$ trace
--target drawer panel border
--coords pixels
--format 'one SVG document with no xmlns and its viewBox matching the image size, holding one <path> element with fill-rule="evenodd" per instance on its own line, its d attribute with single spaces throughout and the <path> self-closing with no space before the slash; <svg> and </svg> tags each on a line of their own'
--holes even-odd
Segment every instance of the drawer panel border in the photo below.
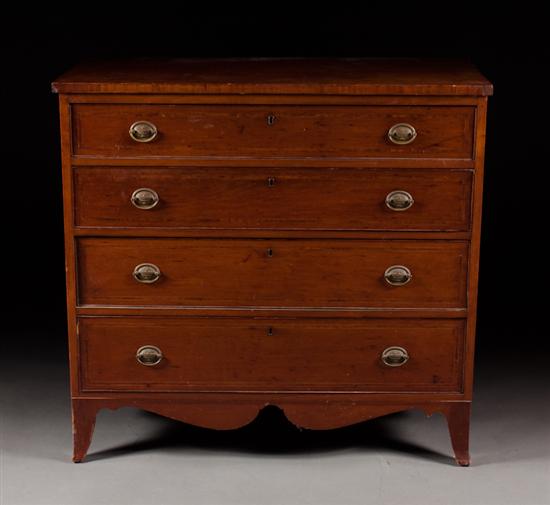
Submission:
<svg viewBox="0 0 550 505">
<path fill-rule="evenodd" d="M 394 387 L 387 390 L 383 388 L 384 381 L 369 383 L 369 389 L 354 389 L 351 384 L 340 384 L 334 389 L 330 387 L 330 380 L 320 387 L 316 387 L 319 383 L 301 384 L 302 389 L 269 389 L 258 384 L 251 389 L 246 389 L 237 383 L 224 388 L 214 387 L 211 381 L 203 383 L 198 380 L 185 386 L 178 382 L 157 381 L 148 383 L 148 388 L 136 388 L 133 382 L 121 382 L 91 383 L 85 386 L 85 364 L 88 353 L 85 340 L 81 336 L 80 323 L 77 332 L 79 359 L 79 391 L 84 394 L 95 393 L 107 393 L 140 394 L 149 392 L 173 394 L 182 393 L 256 394 L 269 395 L 292 394 L 362 394 L 390 395 L 463 394 L 462 386 L 464 381 L 462 365 L 464 359 L 466 319 L 452 321 L 448 319 L 424 319 L 424 327 L 435 329 L 444 328 L 452 333 L 455 342 L 454 371 L 456 375 L 453 382 L 437 383 L 436 387 L 429 388 L 424 382 L 424 388 L 418 383 L 408 381 L 406 388 Z M 285 328 L 290 331 L 299 332 L 303 324 L 312 326 L 309 331 L 322 321 L 325 326 L 325 322 L 332 323 L 334 332 L 338 326 L 344 327 L 349 324 L 357 330 L 357 325 L 366 325 L 365 331 L 382 332 L 392 332 L 400 323 L 411 325 L 416 329 L 419 323 L 414 318 L 403 318 L 391 320 L 379 319 L 361 322 L 353 319 L 333 317 L 327 319 L 313 318 L 227 317 L 206 318 L 194 317 L 167 317 L 159 320 L 173 329 L 178 328 L 180 323 L 182 333 L 187 328 L 204 328 L 211 324 L 215 329 L 225 324 L 244 329 L 251 324 L 257 332 L 261 327 L 272 325 L 276 328 Z M 117 321 L 138 328 L 140 319 L 146 321 L 150 327 L 157 318 L 121 317 L 101 317 L 80 317 L 79 321 L 106 323 L 116 323 L 110 327 L 115 330 Z M 93 327 L 88 338 L 94 340 Z M 388 343 L 393 339 L 399 342 L 399 338 L 393 337 L 388 339 Z"/>
<path fill-rule="evenodd" d="M 154 161 L 159 165 L 170 164 L 199 164 L 238 165 L 242 163 L 253 162 L 272 164 L 293 163 L 298 165 L 304 162 L 314 165 L 326 166 L 326 162 L 356 167 L 358 163 L 368 166 L 390 167 L 396 163 L 406 166 L 420 167 L 424 161 L 426 167 L 431 168 L 435 165 L 452 166 L 459 168 L 474 168 L 476 152 L 475 120 L 476 102 L 470 98 L 468 102 L 458 98 L 448 97 L 448 102 L 424 101 L 418 97 L 402 97 L 398 100 L 385 101 L 375 100 L 379 97 L 363 97 L 362 103 L 350 103 L 347 99 L 339 103 L 321 95 L 318 103 L 305 101 L 295 102 L 291 96 L 280 96 L 281 100 L 271 100 L 266 103 L 252 101 L 246 95 L 235 102 L 235 97 L 216 97 L 217 101 L 209 102 L 193 101 L 197 96 L 175 97 L 167 97 L 165 101 L 158 101 L 159 96 L 153 101 L 147 102 L 143 95 L 131 100 L 124 96 L 118 101 L 101 101 L 101 97 L 96 101 L 88 99 L 78 100 L 78 96 L 67 95 L 71 122 L 71 153 L 73 165 L 82 164 L 104 159 L 106 164 L 115 164 L 136 161 L 147 163 Z M 364 156 L 337 155 L 313 156 L 305 154 L 297 156 L 286 155 L 214 155 L 152 154 L 143 155 L 133 154 L 129 155 L 95 154 L 78 154 L 75 150 L 76 143 L 75 136 L 78 132 L 74 115 L 73 106 L 99 105 L 110 105 L 117 106 L 139 105 L 143 106 L 152 105 L 164 106 L 175 105 L 194 107 L 202 104 L 206 105 L 254 107 L 271 105 L 291 108 L 292 106 L 337 108 L 342 107 L 350 108 L 357 107 L 416 107 L 473 109 L 472 125 L 468 132 L 469 143 L 471 148 L 468 157 L 462 158 L 459 153 L 447 159 L 443 152 L 439 157 L 421 153 L 414 153 L 410 155 L 406 153 L 401 157 L 393 153 L 387 156 L 379 156 L 375 153 Z M 167 146 L 171 151 L 173 146 Z"/>
</svg>

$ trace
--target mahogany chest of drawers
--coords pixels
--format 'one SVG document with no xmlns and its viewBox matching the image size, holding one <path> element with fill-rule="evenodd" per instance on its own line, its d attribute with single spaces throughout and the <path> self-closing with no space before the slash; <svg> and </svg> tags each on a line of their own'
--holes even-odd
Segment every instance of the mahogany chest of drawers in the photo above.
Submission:
<svg viewBox="0 0 550 505">
<path fill-rule="evenodd" d="M 486 108 L 492 85 L 471 66 L 461 61 L 350 59 L 346 60 L 142 60 L 83 65 L 68 72 L 52 85 L 60 99 L 69 336 L 75 462 L 85 458 L 98 409 L 132 406 L 205 427 L 230 430 L 250 422 L 265 405 L 276 405 L 298 426 L 314 429 L 332 428 L 411 408 L 446 415 L 457 462 L 469 464 L 468 439 L 472 387 Z"/>
</svg>

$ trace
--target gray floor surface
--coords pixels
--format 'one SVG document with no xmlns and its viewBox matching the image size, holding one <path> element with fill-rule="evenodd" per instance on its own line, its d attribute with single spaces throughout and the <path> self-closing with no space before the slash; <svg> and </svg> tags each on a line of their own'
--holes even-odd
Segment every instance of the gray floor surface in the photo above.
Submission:
<svg viewBox="0 0 550 505">
<path fill-rule="evenodd" d="M 550 503 L 550 401 L 547 377 L 539 372 L 547 368 L 544 355 L 520 370 L 513 356 L 498 359 L 494 367 L 488 361 L 478 372 L 471 435 L 472 467 L 463 468 L 454 465 L 445 421 L 438 414 L 427 420 L 420 411 L 397 414 L 347 428 L 322 432 L 300 431 L 291 426 L 277 409 L 264 411 L 254 423 L 242 429 L 228 432 L 205 430 L 132 409 L 100 412 L 88 462 L 77 465 L 71 463 L 71 434 L 66 365 L 58 358 L 36 355 L 31 361 L 11 360 L 1 366 L 0 427 L 0 505 L 92 505 L 191 504 L 287 505 L 302 504 L 329 505 L 374 504 L 545 505 Z"/>
</svg>

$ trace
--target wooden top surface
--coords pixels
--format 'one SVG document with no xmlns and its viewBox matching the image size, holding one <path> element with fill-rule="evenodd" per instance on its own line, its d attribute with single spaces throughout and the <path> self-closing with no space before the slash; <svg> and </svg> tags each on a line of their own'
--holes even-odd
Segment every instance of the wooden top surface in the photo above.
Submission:
<svg viewBox="0 0 550 505">
<path fill-rule="evenodd" d="M 183 94 L 326 94 L 361 95 L 492 95 L 492 85 L 471 63 L 461 60 L 427 59 L 408 58 L 404 59 L 312 59 L 222 59 L 215 60 L 169 59 L 144 59 L 98 62 L 81 64 L 65 73 L 52 84 L 53 91 L 60 93 L 136 93 Z"/>
</svg>

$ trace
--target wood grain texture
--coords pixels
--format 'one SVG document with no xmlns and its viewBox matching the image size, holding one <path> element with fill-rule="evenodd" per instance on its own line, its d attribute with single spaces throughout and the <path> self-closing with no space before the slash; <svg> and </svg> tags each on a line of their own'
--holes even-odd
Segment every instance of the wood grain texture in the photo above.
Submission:
<svg viewBox="0 0 550 505">
<path fill-rule="evenodd" d="M 190 167 L 234 167 L 238 168 L 281 167 L 293 168 L 300 167 L 309 168 L 318 167 L 327 168 L 352 167 L 362 169 L 370 168 L 411 169 L 429 169 L 433 170 L 450 169 L 474 169 L 476 165 L 475 160 L 470 157 L 466 159 L 458 158 L 402 158 L 364 157 L 326 158 L 317 157 L 304 158 L 288 157 L 251 158 L 239 157 L 232 158 L 214 157 L 143 157 L 139 158 L 125 157 L 111 157 L 111 158 L 91 156 L 71 155 L 71 162 L 73 166 L 110 166 L 114 167 L 125 166 L 134 167 L 138 165 L 142 167 L 173 167 L 177 166 Z"/>
<path fill-rule="evenodd" d="M 340 391 L 413 392 L 417 391 L 460 392 L 464 321 L 459 319 L 436 320 L 384 319 L 341 320 L 304 319 L 178 318 L 110 318 L 79 318 L 79 341 L 82 359 L 81 391 L 261 391 L 265 392 L 300 391 Z M 382 352 L 390 346 L 398 346 L 406 349 L 410 356 L 409 361 L 400 367 L 389 367 L 381 361 Z M 144 345 L 153 345 L 162 350 L 163 359 L 157 366 L 143 366 L 136 359 L 136 351 Z"/>
<path fill-rule="evenodd" d="M 82 462 L 85 457 L 90 445 L 95 426 L 97 412 L 101 407 L 97 402 L 80 400 L 73 398 L 72 403 L 72 420 L 73 442 L 73 462 L 78 463 Z"/>
<path fill-rule="evenodd" d="M 251 238 L 312 239 L 355 239 L 400 240 L 437 240 L 470 241 L 471 231 L 456 232 L 452 231 L 381 231 L 345 230 L 341 229 L 335 230 L 307 230 L 247 229 L 205 229 L 145 227 L 120 227 L 112 228 L 100 227 L 73 227 L 73 233 L 75 237 L 129 237 L 144 238 L 148 237 L 167 238 L 218 238 Z"/>
<path fill-rule="evenodd" d="M 457 463 L 469 465 L 468 436 L 472 393 L 487 96 L 493 87 L 471 64 L 450 60 L 344 60 L 148 60 L 86 64 L 69 72 L 53 83 L 60 99 L 67 292 L 75 461 L 82 461 L 88 449 L 98 409 L 133 406 L 205 427 L 228 430 L 249 423 L 265 405 L 277 405 L 296 426 L 325 430 L 413 407 L 446 416 Z M 154 211 L 141 211 L 129 205 L 129 194 L 139 186 L 157 189 L 162 201 Z M 129 139 L 128 128 L 135 120 L 153 120 L 161 132 L 154 142 L 140 145 Z M 144 368 L 134 360 L 137 345 L 158 344 L 167 356 L 159 368 Z M 395 213 L 384 208 L 385 193 L 396 188 L 412 192 L 416 204 L 407 212 Z M 406 346 L 412 358 L 402 368 L 384 368 L 379 359 L 382 346 Z M 419 135 L 410 145 L 396 146 L 387 140 L 387 129 L 397 122 L 413 123 Z M 164 274 L 158 284 L 139 285 L 130 273 L 141 262 L 157 262 Z M 383 271 L 392 264 L 404 264 L 413 270 L 413 280 L 404 287 L 389 287 L 383 280 Z"/>
<path fill-rule="evenodd" d="M 468 275 L 468 308 L 466 350 L 464 365 L 465 375 L 465 389 L 468 399 L 472 398 L 473 392 L 474 364 L 476 333 L 477 306 L 479 275 L 479 264 L 481 240 L 481 225 L 483 197 L 484 160 L 487 113 L 487 98 L 480 98 L 476 115 L 477 124 L 476 131 L 476 169 L 473 187 L 473 193 L 472 204 L 473 208 L 472 217 L 472 235 L 471 239 Z"/>
<path fill-rule="evenodd" d="M 393 308 L 389 307 L 363 308 L 299 307 L 301 308 L 273 307 L 254 308 L 246 307 L 217 307 L 145 306 L 126 305 L 122 306 L 93 306 L 87 305 L 75 307 L 77 315 L 86 316 L 134 316 L 138 315 L 159 317 L 172 316 L 195 317 L 253 317 L 276 318 L 280 317 L 303 318 L 318 318 L 322 319 L 339 318 L 357 319 L 368 318 L 407 318 L 411 317 L 425 319 L 455 319 L 466 318 L 469 312 L 467 308 Z"/>
<path fill-rule="evenodd" d="M 90 443 L 95 421 L 95 413 L 100 409 L 105 408 L 114 410 L 123 407 L 133 407 L 152 412 L 180 421 L 216 430 L 236 429 L 252 422 L 263 408 L 273 405 L 281 409 L 290 422 L 303 429 L 330 429 L 346 426 L 392 413 L 414 409 L 422 410 L 428 417 L 438 413 L 443 414 L 447 420 L 457 463 L 463 466 L 468 466 L 470 462 L 468 449 L 469 431 L 469 415 L 470 402 L 452 401 L 431 401 L 427 399 L 415 401 L 403 401 L 396 398 L 378 404 L 364 395 L 356 394 L 351 399 L 342 394 L 318 394 L 240 395 L 228 393 L 218 394 L 212 393 L 207 398 L 199 394 L 188 394 L 177 399 L 167 399 L 151 395 L 147 398 L 115 398 L 103 397 L 84 399 L 73 399 L 73 412 L 79 413 L 80 429 L 80 438 L 75 441 L 73 461 L 82 462 Z"/>
<path fill-rule="evenodd" d="M 242 59 L 207 60 L 177 59 L 145 59 L 91 62 L 76 67 L 57 79 L 52 86 L 54 91 L 62 93 L 179 93 L 216 94 L 223 93 L 246 94 L 336 94 L 401 95 L 492 95 L 492 86 L 472 64 L 461 60 L 406 58 L 384 59 L 379 58 L 317 59 Z"/>
<path fill-rule="evenodd" d="M 78 167 L 74 173 L 75 195 L 75 225 L 79 227 L 120 228 L 172 228 L 213 230 L 228 229 L 275 230 L 315 230 L 468 231 L 470 224 L 472 171 L 446 171 L 378 169 L 367 170 L 349 169 L 213 168 L 202 168 Z M 159 195 L 160 201 L 154 209 L 142 210 L 131 204 L 132 193 L 139 188 L 152 188 Z M 386 196 L 394 190 L 405 190 L 414 197 L 414 205 L 405 211 L 393 211 L 385 203 Z"/>
<path fill-rule="evenodd" d="M 213 105 L 206 107 L 201 105 L 91 104 L 73 104 L 72 109 L 73 135 L 73 155 L 107 158 L 221 158 L 225 159 L 246 158 L 412 158 L 442 158 L 473 159 L 474 108 L 466 106 L 400 106 L 297 106 Z M 389 128 L 398 123 L 412 124 L 418 133 L 416 139 L 408 145 L 397 145 L 387 139 Z M 158 136 L 153 141 L 144 143 L 134 141 L 127 132 L 135 121 L 149 121 L 158 128 Z M 273 125 L 267 122 L 270 116 L 275 117 Z"/>
<path fill-rule="evenodd" d="M 468 243 L 456 241 L 378 241 L 348 240 L 344 241 L 260 239 L 252 240 L 79 238 L 77 243 L 79 271 L 79 305 L 191 306 L 196 307 L 327 307 L 461 308 L 466 306 L 466 283 Z M 135 267 L 143 263 L 151 263 L 159 267 L 163 275 L 155 284 L 140 284 L 132 276 Z M 390 286 L 384 279 L 384 273 L 391 265 L 404 265 L 412 271 L 412 280 L 404 286 Z"/>
<path fill-rule="evenodd" d="M 77 296 L 76 289 L 77 275 L 76 258 L 73 223 L 73 205 L 74 201 L 73 190 L 73 177 L 74 173 L 70 162 L 71 140 L 70 107 L 66 95 L 59 95 L 61 153 L 63 196 L 64 239 L 67 313 L 68 345 L 70 365 L 70 379 L 71 395 L 77 395 L 79 390 L 78 379 L 78 366 L 73 366 L 79 363 L 78 346 L 76 335 L 77 320 L 76 316 Z M 78 415 L 74 417 L 78 420 Z"/>
<path fill-rule="evenodd" d="M 444 412 L 447 420 L 456 462 L 461 466 L 470 466 L 469 442 L 471 402 L 458 402 L 450 405 Z"/>
<path fill-rule="evenodd" d="M 181 94 L 145 93 L 136 94 L 118 93 L 111 93 L 107 94 L 63 94 L 69 104 L 163 104 L 186 105 L 191 104 L 207 106 L 212 105 L 296 105 L 300 106 L 309 105 L 396 106 L 466 106 L 477 107 L 479 96 L 451 96 L 447 95 L 439 96 L 403 95 L 345 95 L 315 94 L 308 95 L 300 94 L 280 94 L 274 95 L 262 94 Z"/>
</svg>

